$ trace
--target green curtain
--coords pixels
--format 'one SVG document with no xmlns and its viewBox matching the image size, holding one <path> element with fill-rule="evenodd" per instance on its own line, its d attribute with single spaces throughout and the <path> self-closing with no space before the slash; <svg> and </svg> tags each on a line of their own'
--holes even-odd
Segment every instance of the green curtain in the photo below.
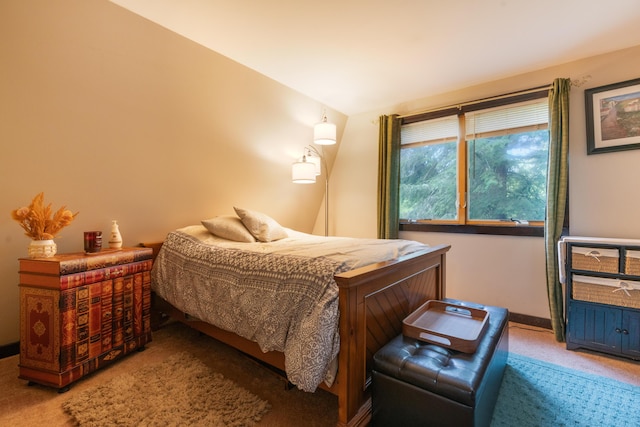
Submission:
<svg viewBox="0 0 640 427">
<path fill-rule="evenodd" d="M 384 116 L 384 115 L 379 117 L 379 155 L 378 178 L 378 238 L 385 239 L 393 239 L 398 238 L 399 220 L 399 173 L 400 167 L 399 163 L 400 159 L 400 120 L 397 115 Z"/>
<path fill-rule="evenodd" d="M 547 179 L 547 194 L 545 231 L 547 290 L 552 327 L 557 341 L 561 342 L 565 341 L 564 301 L 562 287 L 559 281 L 558 270 L 558 252 L 557 243 L 561 236 L 564 224 L 568 187 L 568 159 L 569 137 L 569 95 L 571 83 L 570 79 L 555 79 L 549 93 L 549 159 Z"/>
</svg>

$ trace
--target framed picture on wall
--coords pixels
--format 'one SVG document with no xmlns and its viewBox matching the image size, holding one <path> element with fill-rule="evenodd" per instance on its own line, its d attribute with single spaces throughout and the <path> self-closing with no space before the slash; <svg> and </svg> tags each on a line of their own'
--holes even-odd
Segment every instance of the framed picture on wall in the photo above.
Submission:
<svg viewBox="0 0 640 427">
<path fill-rule="evenodd" d="M 587 129 L 587 154 L 596 154 L 623 150 L 640 149 L 640 78 L 585 90 L 586 121 Z"/>
</svg>

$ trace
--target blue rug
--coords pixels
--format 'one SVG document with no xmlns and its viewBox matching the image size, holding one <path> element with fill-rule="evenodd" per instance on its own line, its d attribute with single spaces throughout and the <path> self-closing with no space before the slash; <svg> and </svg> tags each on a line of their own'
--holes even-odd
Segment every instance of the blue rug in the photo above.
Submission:
<svg viewBox="0 0 640 427">
<path fill-rule="evenodd" d="M 640 387 L 635 386 L 607 378 L 585 373 L 516 354 L 509 353 L 506 369 L 491 423 L 491 427 L 548 427 L 571 426 L 599 427 L 640 426 Z"/>
</svg>

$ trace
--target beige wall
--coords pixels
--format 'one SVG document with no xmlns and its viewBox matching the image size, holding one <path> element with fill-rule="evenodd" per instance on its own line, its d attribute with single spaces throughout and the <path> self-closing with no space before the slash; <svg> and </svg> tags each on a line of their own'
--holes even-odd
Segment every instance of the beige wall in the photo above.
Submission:
<svg viewBox="0 0 640 427">
<path fill-rule="evenodd" d="M 64 204 L 81 214 L 57 239 L 59 252 L 82 251 L 82 231 L 96 229 L 108 232 L 111 219 L 118 219 L 125 245 L 162 240 L 169 230 L 219 214 L 232 214 L 234 205 L 266 212 L 287 227 L 311 232 L 324 195 L 324 185 L 297 185 L 290 182 L 290 165 L 312 139 L 312 125 L 321 118 L 323 105 L 150 22 L 107 1 L 64 0 L 44 1 L 7 0 L 0 2 L 0 282 L 0 346 L 19 340 L 18 257 L 26 256 L 29 240 L 9 215 L 11 210 L 27 204 L 41 190 L 54 208 Z M 326 111 L 341 135 L 347 117 L 330 109 Z M 338 147 L 328 150 L 329 157 L 335 156 Z"/>
<path fill-rule="evenodd" d="M 0 345 L 18 341 L 18 291 L 17 258 L 25 256 L 28 241 L 8 212 L 29 202 L 36 193 L 44 190 L 47 201 L 81 211 L 77 219 L 57 241 L 60 252 L 80 251 L 83 230 L 94 229 L 108 231 L 111 218 L 119 220 L 125 245 L 162 239 L 169 230 L 218 214 L 231 214 L 233 204 L 264 211 L 288 227 L 321 234 L 324 226 L 323 185 L 301 186 L 290 184 L 290 163 L 312 139 L 312 125 L 321 116 L 321 104 L 106 1 L 62 0 L 51 1 L 9 0 L 0 2 L 0 147 Z M 585 156 L 584 89 L 639 77 L 640 46 L 451 93 L 415 100 L 383 110 L 349 117 L 328 109 L 329 119 L 338 124 L 339 146 L 328 149 L 330 161 L 335 156 L 330 185 L 330 234 L 361 237 L 376 237 L 377 118 L 381 114 L 404 113 L 551 83 L 554 77 L 592 77 L 583 87 L 573 88 L 571 102 L 571 228 L 574 235 L 640 238 L 640 226 L 634 220 L 640 206 L 635 183 L 640 181 L 640 150 Z M 433 244 L 451 243 L 447 289 L 449 296 L 505 306 L 515 312 L 548 318 L 544 273 L 544 245 L 541 238 L 458 235 L 437 233 L 405 233 L 401 236 Z"/>
<path fill-rule="evenodd" d="M 640 46 L 632 48 L 453 92 L 408 102 L 387 109 L 349 117 L 331 180 L 335 234 L 371 237 L 376 236 L 376 172 L 378 127 L 377 120 L 380 114 L 404 114 L 548 84 L 558 77 L 580 79 L 591 76 L 583 86 L 572 88 L 570 103 L 570 227 L 572 235 L 609 237 L 640 238 L 640 223 L 637 218 L 640 211 L 640 200 L 637 187 L 640 182 L 640 150 L 586 156 L 584 90 L 640 77 Z M 452 243 L 447 266 L 447 296 L 503 306 L 517 313 L 549 318 L 546 289 L 544 243 L 543 238 L 432 233 L 404 232 L 399 236 L 431 244 Z"/>
</svg>

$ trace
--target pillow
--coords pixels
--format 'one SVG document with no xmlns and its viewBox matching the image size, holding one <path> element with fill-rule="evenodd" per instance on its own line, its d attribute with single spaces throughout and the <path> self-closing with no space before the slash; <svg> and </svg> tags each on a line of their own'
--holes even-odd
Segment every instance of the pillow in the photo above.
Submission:
<svg viewBox="0 0 640 427">
<path fill-rule="evenodd" d="M 254 242 L 256 241 L 252 234 L 247 229 L 239 218 L 235 216 L 218 216 L 210 219 L 201 221 L 202 225 L 211 233 L 225 239 L 240 242 Z"/>
<path fill-rule="evenodd" d="M 234 209 L 247 230 L 258 240 L 262 242 L 268 242 L 277 240 L 288 237 L 286 230 L 273 219 L 262 213 L 240 208 L 234 207 Z"/>
</svg>

